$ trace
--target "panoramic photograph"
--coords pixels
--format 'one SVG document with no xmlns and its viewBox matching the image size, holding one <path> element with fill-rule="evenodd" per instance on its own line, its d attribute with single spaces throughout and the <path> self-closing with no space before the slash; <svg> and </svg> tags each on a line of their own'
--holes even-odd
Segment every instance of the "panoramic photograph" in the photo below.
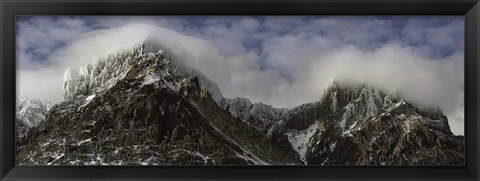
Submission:
<svg viewBox="0 0 480 181">
<path fill-rule="evenodd" d="M 16 165 L 55 165 L 66 166 L 99 165 L 189 166 L 193 165 L 218 166 L 251 165 L 374 166 L 465 166 L 464 109 L 464 16 L 16 16 Z"/>
</svg>

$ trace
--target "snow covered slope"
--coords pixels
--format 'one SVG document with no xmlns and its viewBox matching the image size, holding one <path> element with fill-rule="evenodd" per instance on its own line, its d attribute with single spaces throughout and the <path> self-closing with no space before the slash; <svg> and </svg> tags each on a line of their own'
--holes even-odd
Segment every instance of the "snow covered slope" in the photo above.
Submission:
<svg viewBox="0 0 480 181">
<path fill-rule="evenodd" d="M 38 99 L 31 99 L 24 95 L 20 95 L 16 101 L 16 135 L 18 139 L 24 137 L 27 132 L 32 128 L 38 126 L 41 122 L 45 120 L 47 112 L 51 109 L 52 105 L 48 100 Z"/>
</svg>

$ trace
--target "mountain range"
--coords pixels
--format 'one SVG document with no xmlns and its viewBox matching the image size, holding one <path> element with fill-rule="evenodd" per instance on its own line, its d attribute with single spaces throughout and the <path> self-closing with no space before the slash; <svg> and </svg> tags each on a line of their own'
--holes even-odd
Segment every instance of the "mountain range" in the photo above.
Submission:
<svg viewBox="0 0 480 181">
<path fill-rule="evenodd" d="M 276 108 L 260 102 L 253 103 L 247 98 L 225 98 L 216 84 L 197 70 L 174 59 L 158 41 L 148 40 L 130 49 L 111 54 L 77 70 L 67 69 L 64 75 L 64 101 L 52 106 L 46 101 L 34 101 L 25 107 L 23 96 L 17 99 L 17 138 L 16 162 L 20 165 L 463 165 L 465 160 L 464 153 L 464 137 L 454 135 L 450 130 L 447 117 L 438 109 L 418 107 L 393 92 L 384 92 L 367 83 L 348 85 L 333 81 L 325 91 L 321 99 L 292 108 Z"/>
</svg>

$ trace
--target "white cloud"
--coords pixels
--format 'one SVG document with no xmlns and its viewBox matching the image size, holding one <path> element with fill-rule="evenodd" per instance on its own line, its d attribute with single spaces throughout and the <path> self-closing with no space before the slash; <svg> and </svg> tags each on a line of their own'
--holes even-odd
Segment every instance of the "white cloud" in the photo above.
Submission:
<svg viewBox="0 0 480 181">
<path fill-rule="evenodd" d="M 156 22 L 154 18 L 127 18 L 123 21 L 119 18 L 98 18 L 103 28 L 99 30 L 93 30 L 76 20 L 71 23 L 62 23 L 72 27 L 77 27 L 83 31 L 57 30 L 52 33 L 45 26 L 43 33 L 32 31 L 39 27 L 26 25 L 17 38 L 20 47 L 32 44 L 39 46 L 50 43 L 49 39 L 66 42 L 66 46 L 50 50 L 35 49 L 49 55 L 44 63 L 38 63 L 25 49 L 17 54 L 20 61 L 28 61 L 30 69 L 20 69 L 18 76 L 18 91 L 29 96 L 47 98 L 56 102 L 61 101 L 62 89 L 62 73 L 68 67 L 77 68 L 93 61 L 95 56 L 103 56 L 120 49 L 126 49 L 150 36 L 157 38 L 176 55 L 176 58 L 200 70 L 208 77 L 217 83 L 226 97 L 247 97 L 255 102 L 260 101 L 279 107 L 290 107 L 319 100 L 328 83 L 334 79 L 346 81 L 366 81 L 386 90 L 395 89 L 417 104 L 440 106 L 448 116 L 452 129 L 457 134 L 463 134 L 463 96 L 464 74 L 463 47 L 455 48 L 447 42 L 452 42 L 457 45 L 464 41 L 457 33 L 463 28 L 462 23 L 455 22 L 423 28 L 421 23 L 409 22 L 403 30 L 397 30 L 391 21 L 376 19 L 370 21 L 348 18 L 317 18 L 309 22 L 297 17 L 268 17 L 262 20 L 247 17 L 241 18 L 212 18 L 204 22 L 202 26 L 190 26 L 178 17 L 165 21 Z M 438 49 L 455 49 L 447 56 L 438 56 Z M 130 24 L 133 22 L 141 22 L 149 24 Z M 437 40 L 424 39 L 428 36 Z"/>
</svg>

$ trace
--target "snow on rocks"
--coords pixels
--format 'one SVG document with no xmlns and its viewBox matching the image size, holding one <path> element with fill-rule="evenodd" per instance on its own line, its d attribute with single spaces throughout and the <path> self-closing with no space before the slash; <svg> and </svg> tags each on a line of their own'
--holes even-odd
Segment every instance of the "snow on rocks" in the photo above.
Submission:
<svg viewBox="0 0 480 181">
<path fill-rule="evenodd" d="M 408 104 L 403 100 L 401 100 L 395 103 L 390 105 L 386 110 L 387 112 L 391 112 L 393 110 L 398 108 L 403 105 L 404 105 Z"/>
<path fill-rule="evenodd" d="M 48 100 L 40 99 L 31 99 L 24 95 L 20 95 L 16 100 L 16 126 L 17 136 L 22 137 L 25 135 L 28 130 L 38 125 L 45 120 L 47 112 L 51 109 L 52 105 Z"/>
<path fill-rule="evenodd" d="M 276 122 L 268 129 L 267 134 L 267 138 L 272 138 L 273 132 L 277 129 L 283 125 L 285 125 L 285 121 L 283 120 L 284 119 L 280 120 Z"/>
<path fill-rule="evenodd" d="M 299 155 L 300 159 L 305 163 L 306 163 L 306 156 L 308 149 L 308 144 L 317 131 L 318 123 L 319 122 L 315 122 L 307 128 L 308 129 L 297 131 L 299 130 L 291 130 L 293 129 L 288 130 L 286 134 L 289 141 L 294 151 L 296 151 Z"/>
<path fill-rule="evenodd" d="M 183 77 L 198 77 L 199 82 L 200 86 L 207 90 L 212 96 L 212 97 L 216 103 L 220 105 L 222 101 L 224 98 L 222 93 L 220 89 L 217 84 L 205 76 L 203 73 L 196 69 L 182 63 L 182 62 L 178 61 L 174 61 L 173 60 L 172 65 L 175 69 L 177 74 L 181 75 Z"/>
<path fill-rule="evenodd" d="M 87 138 L 89 139 L 82 140 L 77 143 L 77 146 L 79 146 L 85 143 L 90 143 L 92 141 L 91 138 Z"/>
<path fill-rule="evenodd" d="M 222 100 L 221 105 L 225 110 L 229 111 L 232 116 L 241 120 L 245 122 L 249 125 L 254 127 L 261 132 L 265 131 L 278 121 L 282 115 L 283 116 L 287 111 L 287 109 L 277 108 L 272 107 L 274 106 L 269 105 L 259 102 L 252 104 L 249 99 L 244 98 L 236 97 L 238 98 L 230 99 L 226 98 Z M 248 120 L 256 122 L 254 123 L 250 122 L 246 122 Z"/>
<path fill-rule="evenodd" d="M 178 91 L 179 82 L 176 81 L 175 76 L 176 76 L 175 71 L 169 66 L 170 60 L 167 60 L 164 51 L 157 50 L 155 53 L 151 52 L 144 53 L 143 50 L 145 45 L 140 45 L 128 50 L 122 50 L 111 54 L 105 57 L 95 58 L 94 62 L 85 66 L 80 67 L 77 71 L 67 68 L 64 75 L 64 100 L 69 100 L 79 96 L 86 96 L 102 92 L 116 85 L 118 81 L 128 78 L 135 78 L 141 80 L 143 79 L 143 85 L 146 85 L 159 82 L 160 85 Z"/>
<path fill-rule="evenodd" d="M 95 94 L 91 95 L 86 98 L 86 101 L 90 101 L 94 99 L 96 96 Z"/>
<path fill-rule="evenodd" d="M 369 89 L 368 90 L 367 110 L 367 116 L 371 117 L 376 116 L 379 112 L 378 104 L 382 104 L 382 100 L 379 93 L 378 89 L 373 89 L 375 90 Z"/>
<path fill-rule="evenodd" d="M 85 66 L 80 67 L 78 71 L 68 68 L 65 70 L 63 82 L 64 94 L 64 100 L 68 101 L 79 96 L 86 96 L 94 94 L 98 94 L 114 86 L 119 81 L 126 78 L 135 78 L 141 80 L 143 85 L 148 85 L 157 83 L 162 87 L 178 91 L 181 78 L 198 77 L 200 85 L 204 88 L 211 94 L 213 99 L 219 104 L 224 99 L 222 94 L 216 83 L 210 80 L 199 71 L 186 65 L 182 64 L 178 61 L 171 61 L 169 55 L 163 50 L 159 48 L 163 47 L 157 42 L 147 40 L 142 44 L 136 46 L 130 50 L 123 50 L 110 54 L 105 57 L 95 57 L 94 62 Z M 134 77 L 126 77 L 130 73 L 137 76 Z"/>
<path fill-rule="evenodd" d="M 352 103 L 350 103 L 345 106 L 345 111 L 340 121 L 339 120 L 339 125 L 342 131 L 342 136 L 343 136 L 348 133 L 348 130 L 346 128 L 347 123 L 347 119 L 352 118 L 350 117 L 355 116 L 355 108 L 356 108 L 354 104 Z"/>
<path fill-rule="evenodd" d="M 338 110 L 337 109 L 337 92 L 334 92 L 332 95 L 332 102 L 331 109 L 334 111 Z"/>
<path fill-rule="evenodd" d="M 74 94 L 75 89 L 75 85 L 77 76 L 76 73 L 69 68 L 67 68 L 64 73 L 63 80 L 63 85 L 64 95 L 63 95 L 65 100 L 73 98 L 72 97 L 73 92 Z"/>
<path fill-rule="evenodd" d="M 133 66 L 134 62 L 129 61 L 139 56 L 140 51 L 140 47 L 136 47 L 131 51 L 122 51 L 100 58 L 96 58 L 93 64 L 86 65 L 79 68 L 78 72 L 69 68 L 68 67 L 64 74 L 64 100 L 69 100 L 74 98 L 79 95 L 90 95 L 102 90 L 109 88 L 119 80 L 125 77 L 127 73 Z"/>
<path fill-rule="evenodd" d="M 240 148 L 243 152 L 242 154 L 237 153 L 237 155 L 243 155 L 242 157 L 238 156 L 243 159 L 247 158 L 251 161 L 255 163 L 257 165 L 270 165 L 270 164 L 262 160 L 256 156 L 247 148 L 237 142 L 230 137 L 228 136 L 216 126 L 212 123 L 210 123 L 211 126 L 227 140 L 231 143 L 234 144 Z"/>
</svg>

